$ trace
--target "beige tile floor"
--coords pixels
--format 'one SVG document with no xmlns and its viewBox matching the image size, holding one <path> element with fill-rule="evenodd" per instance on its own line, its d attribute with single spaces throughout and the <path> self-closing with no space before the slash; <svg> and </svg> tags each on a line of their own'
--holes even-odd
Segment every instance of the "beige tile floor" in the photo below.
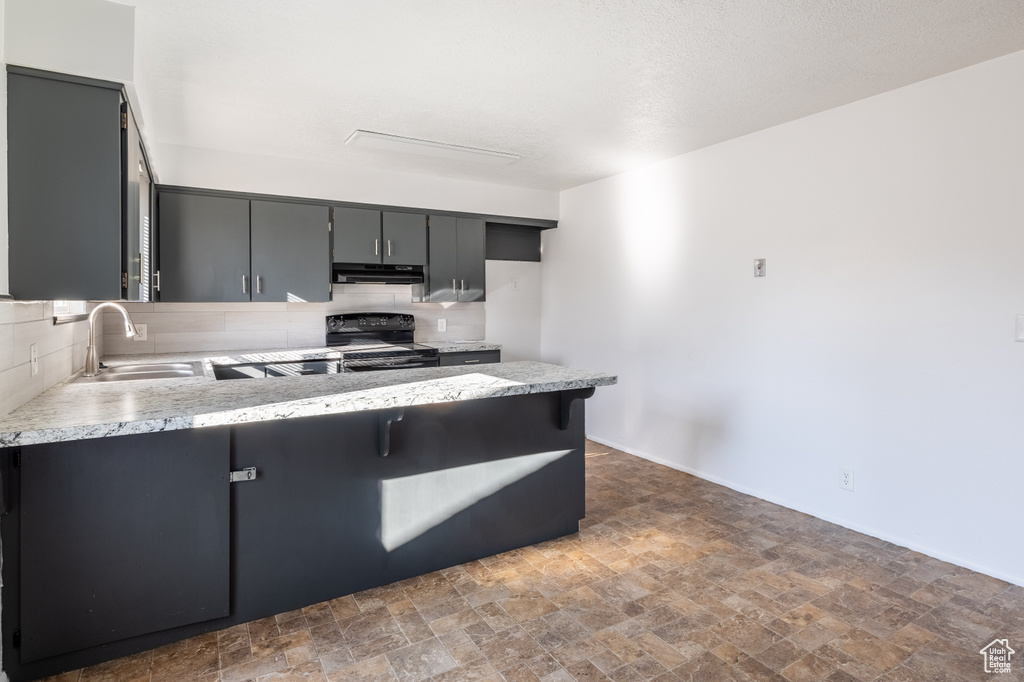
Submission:
<svg viewBox="0 0 1024 682">
<path fill-rule="evenodd" d="M 1024 589 L 923 555 L 593 443 L 587 443 L 587 516 L 578 534 L 268 618 L 53 678 L 62 682 L 195 680 L 224 681 L 460 680 L 568 682 L 572 680 L 659 681 L 952 681 L 1024 679 Z M 995 638 L 1008 638 L 1020 657 L 1011 675 L 985 675 L 979 650 Z"/>
</svg>

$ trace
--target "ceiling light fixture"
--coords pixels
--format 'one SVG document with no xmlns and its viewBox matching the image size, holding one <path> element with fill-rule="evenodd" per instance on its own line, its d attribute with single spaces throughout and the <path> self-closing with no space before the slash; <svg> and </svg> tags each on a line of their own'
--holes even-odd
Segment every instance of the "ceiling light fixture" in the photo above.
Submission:
<svg viewBox="0 0 1024 682">
<path fill-rule="evenodd" d="M 344 144 L 363 148 L 410 153 L 448 159 L 461 160 L 500 165 L 511 163 L 520 159 L 518 155 L 509 153 L 450 144 L 417 139 L 357 129 Z"/>
</svg>

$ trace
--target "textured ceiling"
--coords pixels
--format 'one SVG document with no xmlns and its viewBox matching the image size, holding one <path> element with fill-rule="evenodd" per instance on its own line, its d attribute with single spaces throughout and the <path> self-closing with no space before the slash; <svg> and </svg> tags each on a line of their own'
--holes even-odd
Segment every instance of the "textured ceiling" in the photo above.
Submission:
<svg viewBox="0 0 1024 682">
<path fill-rule="evenodd" d="M 553 190 L 564 189 L 1010 53 L 1024 49 L 1024 3 L 1019 0 L 552 0 L 286 0 L 123 0 L 136 6 L 136 79 L 144 89 L 143 112 L 149 145 L 180 145 L 454 177 Z M 344 140 L 357 128 L 518 154 L 523 158 L 505 167 L 347 148 Z"/>
</svg>

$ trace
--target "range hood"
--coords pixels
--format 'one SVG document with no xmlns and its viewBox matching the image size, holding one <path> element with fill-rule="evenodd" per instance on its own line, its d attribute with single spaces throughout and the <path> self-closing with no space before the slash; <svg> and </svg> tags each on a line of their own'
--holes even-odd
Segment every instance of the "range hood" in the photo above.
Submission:
<svg viewBox="0 0 1024 682">
<path fill-rule="evenodd" d="M 368 264 L 334 263 L 332 269 L 332 283 L 369 283 L 392 284 L 420 284 L 424 282 L 423 266 L 380 264 Z"/>
</svg>

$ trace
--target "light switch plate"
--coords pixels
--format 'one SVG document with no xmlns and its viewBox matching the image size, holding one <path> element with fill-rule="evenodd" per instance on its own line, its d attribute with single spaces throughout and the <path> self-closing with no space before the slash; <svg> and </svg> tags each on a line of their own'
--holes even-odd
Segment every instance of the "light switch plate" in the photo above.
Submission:
<svg viewBox="0 0 1024 682">
<path fill-rule="evenodd" d="M 764 258 L 754 259 L 754 277 L 766 277 L 766 259 Z"/>
<path fill-rule="evenodd" d="M 447 322 L 446 318 L 438 318 L 437 323 L 437 331 L 442 332 L 446 332 Z"/>
<path fill-rule="evenodd" d="M 37 375 L 39 370 L 37 344 L 30 344 L 30 375 L 33 376 Z"/>
</svg>

